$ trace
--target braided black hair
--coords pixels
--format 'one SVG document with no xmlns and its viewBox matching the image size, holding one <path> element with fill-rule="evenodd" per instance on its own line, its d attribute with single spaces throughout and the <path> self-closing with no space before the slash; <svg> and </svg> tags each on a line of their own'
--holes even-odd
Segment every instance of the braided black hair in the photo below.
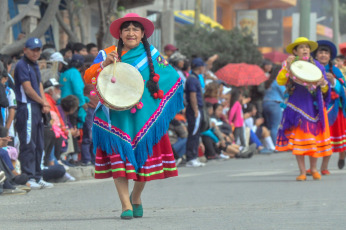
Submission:
<svg viewBox="0 0 346 230">
<path fill-rule="evenodd" d="M 150 72 L 149 79 L 146 84 L 146 86 L 148 89 L 152 97 L 153 96 L 154 98 L 154 93 L 157 93 L 159 89 L 157 82 L 154 81 L 153 78 L 155 74 L 154 66 L 153 63 L 151 55 L 150 46 L 150 45 L 147 40 L 146 35 L 144 35 L 143 39 L 142 37 L 142 42 L 146 51 L 148 59 L 149 68 Z"/>
<path fill-rule="evenodd" d="M 121 60 L 122 49 L 123 47 L 123 42 L 122 38 L 119 38 L 117 47 L 117 51 L 119 60 Z"/>
<path fill-rule="evenodd" d="M 151 55 L 150 46 L 149 41 L 148 43 L 147 39 L 145 34 L 144 36 L 141 40 L 144 46 L 147 55 L 149 67 L 150 72 L 149 79 L 146 84 L 146 86 L 148 89 L 150 93 L 153 98 L 158 98 L 157 94 L 159 90 L 158 83 L 153 80 L 155 73 L 154 67 Z M 142 24 L 138 22 L 134 21 L 129 21 L 125 22 L 121 25 L 120 30 L 126 28 L 132 24 L 133 26 L 141 28 L 142 31 L 144 31 L 144 28 Z M 120 38 L 118 42 L 117 51 L 119 59 L 121 60 L 122 49 L 123 49 L 124 44 L 122 39 Z M 153 95 L 156 93 L 156 96 Z"/>
</svg>

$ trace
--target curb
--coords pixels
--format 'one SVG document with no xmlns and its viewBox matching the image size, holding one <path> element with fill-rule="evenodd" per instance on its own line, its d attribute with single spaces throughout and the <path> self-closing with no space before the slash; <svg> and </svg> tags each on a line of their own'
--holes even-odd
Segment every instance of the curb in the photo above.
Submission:
<svg viewBox="0 0 346 230">
<path fill-rule="evenodd" d="M 90 179 L 94 178 L 95 172 L 95 167 L 93 166 L 78 166 L 76 167 L 69 167 L 68 173 L 74 177 L 78 180 L 83 180 Z"/>
</svg>

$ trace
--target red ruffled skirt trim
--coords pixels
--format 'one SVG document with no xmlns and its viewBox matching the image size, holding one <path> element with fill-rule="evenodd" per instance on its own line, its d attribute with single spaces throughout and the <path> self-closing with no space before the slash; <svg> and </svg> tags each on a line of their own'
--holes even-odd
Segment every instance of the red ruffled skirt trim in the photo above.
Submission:
<svg viewBox="0 0 346 230">
<path fill-rule="evenodd" d="M 346 151 L 346 119 L 343 114 L 342 109 L 339 109 L 336 121 L 334 122 L 332 126 L 330 126 L 330 135 L 333 152 L 341 152 Z"/>
<path fill-rule="evenodd" d="M 125 177 L 128 179 L 132 179 L 136 181 L 148 181 L 178 176 L 178 172 L 176 166 L 174 157 L 169 138 L 166 133 L 157 144 L 153 146 L 153 155 L 149 157 L 143 166 L 136 173 L 135 169 L 129 161 L 124 162 L 121 158 L 119 154 L 115 154 L 109 155 L 105 152 L 100 149 L 97 149 L 95 161 L 95 179 L 103 179 L 113 177 L 114 179 L 120 177 Z"/>
</svg>

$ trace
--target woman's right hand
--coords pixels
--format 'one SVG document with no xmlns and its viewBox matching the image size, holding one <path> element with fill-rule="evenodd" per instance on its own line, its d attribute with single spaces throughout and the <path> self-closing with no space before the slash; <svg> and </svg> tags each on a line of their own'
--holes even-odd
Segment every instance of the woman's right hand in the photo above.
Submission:
<svg viewBox="0 0 346 230">
<path fill-rule="evenodd" d="M 118 55 L 118 54 L 115 50 L 113 51 L 108 54 L 107 55 L 106 59 L 107 60 L 103 61 L 103 67 L 105 67 L 109 65 L 110 64 L 114 63 L 115 59 L 118 63 L 120 61 Z"/>
<path fill-rule="evenodd" d="M 290 55 L 286 60 L 287 64 L 287 69 L 290 69 L 290 66 L 293 61 L 295 58 L 295 56 L 294 55 Z"/>
</svg>

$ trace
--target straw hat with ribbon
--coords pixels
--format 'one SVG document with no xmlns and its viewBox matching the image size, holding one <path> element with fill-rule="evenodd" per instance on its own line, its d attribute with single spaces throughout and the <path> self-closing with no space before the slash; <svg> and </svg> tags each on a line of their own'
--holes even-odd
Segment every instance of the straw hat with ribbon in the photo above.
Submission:
<svg viewBox="0 0 346 230">
<path fill-rule="evenodd" d="M 317 49 L 318 45 L 318 43 L 313 41 L 310 41 L 308 38 L 304 37 L 298 37 L 294 42 L 290 44 L 286 47 L 286 51 L 291 54 L 293 54 L 293 49 L 297 46 L 301 44 L 308 44 L 310 48 L 310 52 L 312 52 Z"/>
<path fill-rule="evenodd" d="M 120 35 L 120 28 L 123 23 L 129 21 L 134 21 L 138 22 L 143 25 L 145 34 L 148 39 L 153 33 L 154 31 L 154 25 L 149 19 L 142 17 L 135 13 L 129 13 L 125 15 L 125 16 L 114 21 L 112 23 L 110 26 L 110 32 L 114 38 L 119 39 Z"/>
</svg>

